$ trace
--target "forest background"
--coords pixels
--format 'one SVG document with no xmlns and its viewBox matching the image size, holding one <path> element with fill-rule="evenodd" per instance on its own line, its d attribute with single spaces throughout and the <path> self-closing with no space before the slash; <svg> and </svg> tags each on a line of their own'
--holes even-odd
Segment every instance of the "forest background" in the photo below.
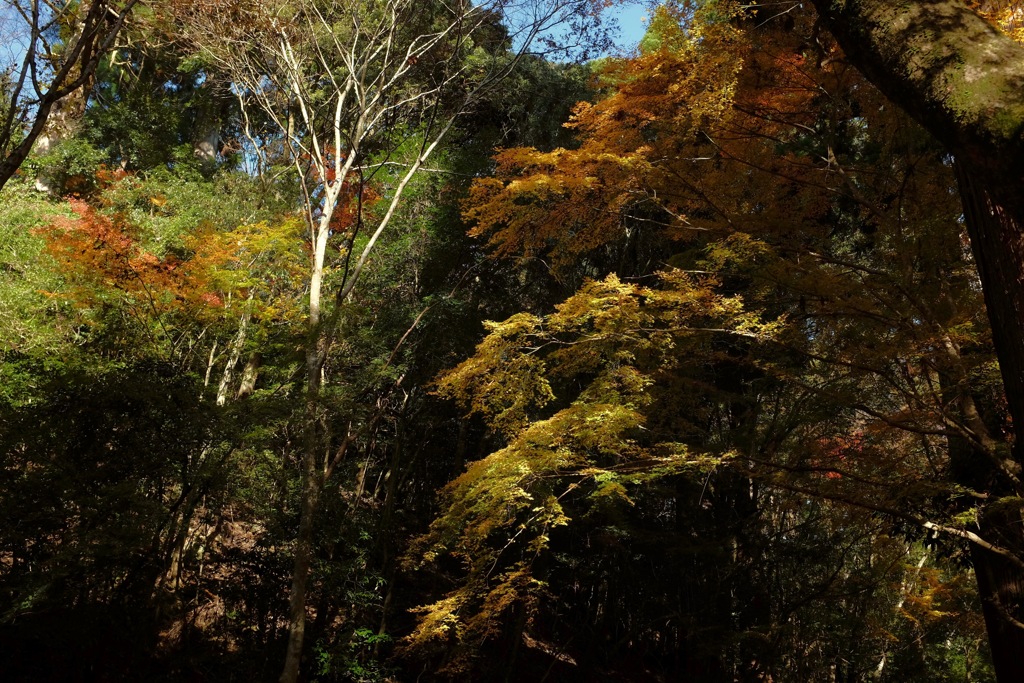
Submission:
<svg viewBox="0 0 1024 683">
<path fill-rule="evenodd" d="M 370 0 L 5 2 L 4 29 L 15 56 L 0 79 L 0 450 L 0 679 L 99 680 L 1018 681 L 1024 626 L 1024 543 L 1014 356 L 996 304 L 1000 272 L 978 226 L 1015 215 L 1002 190 L 1020 179 L 985 174 L 970 135 L 892 92 L 865 28 L 852 39 L 841 30 L 879 3 L 680 1 L 650 9 L 647 33 L 634 52 L 611 58 L 604 3 L 583 0 L 480 4 Z M 994 46 L 1020 63 L 1021 13 L 1014 3 L 913 2 L 944 22 L 926 30 Z M 965 112 L 976 91 L 995 112 L 1002 91 L 945 89 Z M 929 52 L 909 43 L 893 62 L 928 65 Z M 905 26 L 897 18 L 871 14 L 872 26 Z"/>
</svg>

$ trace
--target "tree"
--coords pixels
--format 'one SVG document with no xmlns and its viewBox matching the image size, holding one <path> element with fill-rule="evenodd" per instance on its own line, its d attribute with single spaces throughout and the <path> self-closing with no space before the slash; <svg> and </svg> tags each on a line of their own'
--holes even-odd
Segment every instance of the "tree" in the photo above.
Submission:
<svg viewBox="0 0 1024 683">
<path fill-rule="evenodd" d="M 312 557 L 314 519 L 325 484 L 357 436 L 376 422 L 350 420 L 350 431 L 333 444 L 322 401 L 324 370 L 348 300 L 395 215 L 407 187 L 458 120 L 487 92 L 499 83 L 540 35 L 593 14 L 598 4 L 583 0 L 514 3 L 416 3 L 403 0 L 354 2 L 342 5 L 311 0 L 256 4 L 222 1 L 198 7 L 183 2 L 176 6 L 185 36 L 211 64 L 228 74 L 243 110 L 252 153 L 264 158 L 264 167 L 273 161 L 259 138 L 270 138 L 284 147 L 279 160 L 293 167 L 302 187 L 301 206 L 308 226 L 311 249 L 305 372 L 302 510 L 296 541 L 290 612 L 291 633 L 282 681 L 294 681 L 298 675 L 306 618 L 306 595 Z M 382 195 L 376 215 L 370 214 L 367 180 L 392 162 L 404 168 L 398 180 Z M 332 274 L 327 262 L 328 245 L 333 236 L 345 255 Z M 256 131 L 249 122 L 255 109 L 269 121 L 268 129 Z M 401 148 L 414 147 L 411 158 L 391 159 Z"/>
<path fill-rule="evenodd" d="M 680 440 L 694 453 L 717 454 L 732 447 L 713 490 L 734 506 L 729 513 L 750 523 L 719 527 L 740 558 L 761 553 L 757 516 L 777 513 L 775 495 L 754 493 L 765 488 L 815 496 L 889 515 L 897 527 L 906 522 L 963 536 L 972 533 L 952 521 L 967 495 L 988 496 L 988 478 L 950 481 L 949 471 L 969 471 L 971 459 L 1001 463 L 996 409 L 985 395 L 985 325 L 978 315 L 978 293 L 961 250 L 952 176 L 936 146 L 842 63 L 814 64 L 799 37 L 811 33 L 810 17 L 794 12 L 784 36 L 737 9 L 730 22 L 679 25 L 665 12 L 651 22 L 660 29 L 639 56 L 605 68 L 608 96 L 596 103 L 578 105 L 571 124 L 579 133 L 579 148 L 547 152 L 520 148 L 500 151 L 495 176 L 476 181 L 466 212 L 500 254 L 549 258 L 557 272 L 619 270 L 654 290 L 615 305 L 621 317 L 608 316 L 601 291 L 622 285 L 620 280 L 586 284 L 549 317 L 517 316 L 497 325 L 475 354 L 440 383 L 508 435 L 507 446 L 471 468 L 446 491 L 451 503 L 436 524 L 429 553 L 465 558 L 468 581 L 426 610 L 416 643 L 467 632 L 472 640 L 518 598 L 526 615 L 537 609 L 524 579 L 558 532 L 547 533 L 552 507 L 572 529 L 595 516 L 579 512 L 593 473 L 604 483 L 630 484 L 603 471 L 606 454 L 577 442 L 616 423 L 609 405 L 643 414 L 642 427 L 608 449 L 630 463 L 648 439 Z M 743 304 L 708 324 L 666 324 L 661 317 L 673 291 L 684 301 L 698 301 L 698 289 L 650 272 L 658 255 L 666 273 L 689 272 L 710 292 L 740 294 Z M 601 374 L 585 364 L 614 357 L 616 370 L 630 368 L 651 379 L 639 397 L 601 395 L 573 373 L 602 384 Z M 638 345 L 660 332 L 690 353 L 659 367 L 659 351 Z M 597 397 L 607 399 L 605 421 L 593 414 L 581 425 L 552 427 Z M 769 612 L 745 608 L 733 627 L 764 627 Z M 584 460 L 578 488 L 558 497 L 559 475 L 570 479 L 580 466 L 574 457 Z M 567 314 L 593 317 L 578 337 L 568 336 Z M 741 322 L 756 312 L 779 320 L 767 328 Z M 752 582 L 733 591 L 768 602 Z M 508 513 L 528 504 L 541 524 Z M 476 565 L 489 545 L 503 559 Z M 550 403 L 554 411 L 529 407 L 530 395 Z M 500 529 L 514 525 L 505 547 Z M 505 575 L 495 571 L 519 559 Z"/>
<path fill-rule="evenodd" d="M 1020 191 L 1024 172 L 1024 48 L 958 0 L 928 0 L 900 3 L 869 0 L 850 2 L 814 1 L 820 17 L 850 59 L 888 97 L 907 111 L 945 145 L 954 158 L 967 227 L 981 280 L 1014 431 L 1014 444 L 1005 466 L 1011 476 L 1002 478 L 1001 496 L 1021 497 L 1019 477 L 1024 462 L 1024 198 Z M 976 544 L 974 556 L 998 677 L 1006 681 L 1024 679 L 1024 664 L 1017 655 L 1024 643 L 1024 540 L 1020 532 L 1021 512 L 1018 505 L 991 505 L 980 521 L 980 532 L 994 547 L 984 549 Z"/>
<path fill-rule="evenodd" d="M 138 0 L 49 3 L 36 0 L 8 0 L 4 4 L 6 39 L 25 46 L 19 63 L 5 65 L 0 106 L 0 188 L 4 185 L 20 167 L 44 132 L 53 111 L 66 98 L 90 82 L 102 58 L 106 55 Z"/>
</svg>

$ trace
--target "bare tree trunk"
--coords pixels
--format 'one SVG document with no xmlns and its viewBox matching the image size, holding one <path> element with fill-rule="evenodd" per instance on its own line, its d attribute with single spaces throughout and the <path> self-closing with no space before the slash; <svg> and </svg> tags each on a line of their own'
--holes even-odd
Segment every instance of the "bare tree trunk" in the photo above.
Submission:
<svg viewBox="0 0 1024 683">
<path fill-rule="evenodd" d="M 289 635 L 284 668 L 280 678 L 280 683 L 295 683 L 298 677 L 304 641 L 306 618 L 306 600 L 313 550 L 314 517 L 317 511 L 321 487 L 321 483 L 317 475 L 315 459 L 306 451 L 303 460 L 302 503 L 299 528 L 295 543 L 295 553 L 292 574 L 292 582 L 289 600 Z"/>
<path fill-rule="evenodd" d="M 1008 406 L 1016 435 L 1013 447 L 1013 463 L 1019 466 L 1024 459 L 1024 334 L 1020 328 L 1024 319 L 1024 232 L 1021 228 L 1020 210 L 1000 198 L 998 185 L 983 180 L 958 162 L 958 178 L 965 216 L 990 318 Z M 1019 655 L 1024 649 L 1024 575 L 1020 568 L 1006 559 L 977 546 L 972 546 L 972 557 L 996 674 L 999 681 L 1024 681 L 1024 659 Z M 991 506 L 979 518 L 980 533 L 988 540 L 1024 558 L 1024 535 L 1021 512 L 1002 505 L 993 510 Z"/>
<path fill-rule="evenodd" d="M 255 389 L 260 367 L 262 363 L 262 356 L 258 351 L 252 353 L 243 371 L 240 383 L 239 388 L 236 394 L 236 400 L 244 398 L 252 394 Z"/>
<path fill-rule="evenodd" d="M 248 312 L 242 316 L 237 334 L 230 347 L 229 356 L 223 371 L 221 380 L 218 387 L 216 402 L 217 406 L 222 406 L 226 403 L 235 367 L 236 367 L 239 360 L 242 348 L 245 344 L 250 316 Z"/>
<path fill-rule="evenodd" d="M 292 566 L 292 591 L 288 601 L 289 626 L 288 631 L 288 650 L 285 655 L 285 668 L 281 675 L 281 683 L 295 683 L 299 677 L 299 666 L 302 662 L 302 647 L 306 632 L 306 595 L 308 591 L 309 573 L 313 552 L 313 519 L 319 499 L 319 484 L 315 472 L 308 472 L 309 468 L 303 462 L 302 487 L 302 510 L 299 520 L 299 531 L 295 541 L 295 560 Z"/>
<path fill-rule="evenodd" d="M 300 521 L 295 543 L 291 591 L 289 598 L 289 635 L 284 667 L 280 679 L 280 683 L 296 683 L 299 673 L 304 642 L 306 619 L 306 603 L 314 543 L 314 522 L 323 485 L 321 472 L 318 466 L 318 454 L 320 450 L 319 401 L 324 355 L 319 348 L 321 340 L 317 340 L 307 354 L 307 387 L 305 413 L 305 432 L 303 442 Z"/>
<path fill-rule="evenodd" d="M 968 231 L 983 290 L 1009 409 L 1018 438 L 1014 447 L 1014 454 L 1018 465 L 1024 461 L 1021 450 L 1024 445 L 1024 388 L 1024 231 L 1021 218 L 1024 211 L 1019 198 L 1020 187 L 1000 188 L 996 180 L 979 175 L 978 171 L 958 161 L 956 165 L 958 182 Z"/>
<path fill-rule="evenodd" d="M 390 144 L 389 123 L 409 111 L 422 123 L 424 137 L 417 155 L 390 194 L 390 201 L 372 228 L 364 225 L 361 214 L 343 233 L 352 245 L 357 235 L 367 240 L 345 265 L 332 301 L 340 305 L 352 294 L 377 245 L 397 213 L 405 189 L 459 118 L 486 92 L 507 77 L 539 33 L 590 11 L 590 4 L 580 0 L 540 2 L 520 19 L 523 44 L 511 60 L 499 60 L 472 86 L 464 56 L 471 35 L 478 30 L 489 31 L 494 19 L 501 16 L 501 2 L 487 10 L 488 2 L 443 5 L 436 25 L 413 26 L 422 9 L 413 0 L 400 0 L 382 5 L 380 17 L 364 23 L 359 4 L 296 2 L 288 18 L 266 7 L 260 21 L 236 23 L 225 10 L 183 3 L 176 12 L 188 41 L 228 72 L 239 88 L 243 117 L 250 106 L 258 107 L 285 139 L 286 153 L 297 172 L 312 249 L 308 296 L 309 334 L 306 353 L 305 431 L 302 458 L 301 512 L 292 579 L 288 652 L 280 681 L 290 683 L 298 678 L 305 630 L 305 604 L 314 543 L 314 520 L 325 483 L 344 448 L 330 456 L 320 417 L 321 376 L 342 307 L 323 306 L 324 265 L 334 213 L 341 202 L 355 202 L 360 213 L 365 145 Z M 422 60 L 433 63 L 429 82 L 421 82 L 416 64 Z M 250 136 L 255 150 L 260 145 Z"/>
</svg>

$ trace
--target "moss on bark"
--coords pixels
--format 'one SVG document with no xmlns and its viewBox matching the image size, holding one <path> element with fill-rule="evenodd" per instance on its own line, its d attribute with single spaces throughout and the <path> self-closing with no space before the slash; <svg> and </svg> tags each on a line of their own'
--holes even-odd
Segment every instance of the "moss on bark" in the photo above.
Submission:
<svg viewBox="0 0 1024 683">
<path fill-rule="evenodd" d="M 889 0 L 814 0 L 820 15 L 849 57 L 891 99 L 905 109 L 954 152 L 974 164 L 1021 174 L 1024 166 L 1024 49 L 958 0 L 920 0 L 916 2 L 893 2 Z"/>
</svg>

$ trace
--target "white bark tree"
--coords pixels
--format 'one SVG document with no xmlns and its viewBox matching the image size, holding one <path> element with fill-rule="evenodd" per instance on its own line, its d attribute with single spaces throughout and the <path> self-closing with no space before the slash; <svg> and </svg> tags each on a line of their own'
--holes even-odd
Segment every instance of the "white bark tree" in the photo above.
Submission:
<svg viewBox="0 0 1024 683">
<path fill-rule="evenodd" d="M 302 502 L 290 597 L 290 633 L 286 661 L 280 681 L 290 683 L 297 680 L 305 632 L 307 587 L 313 551 L 314 519 L 324 486 L 360 430 L 355 424 L 340 444 L 329 445 L 320 404 L 325 364 L 338 327 L 341 304 L 354 292 L 375 248 L 395 217 L 405 190 L 461 116 L 514 69 L 518 59 L 539 44 L 545 51 L 582 49 L 598 22 L 593 20 L 603 4 L 598 0 L 458 0 L 454 3 L 407 0 L 358 0 L 343 3 L 320 0 L 281 0 L 277 2 L 217 0 L 203 3 L 181 2 L 175 10 L 184 35 L 216 67 L 228 73 L 242 108 L 251 153 L 261 170 L 271 165 L 275 148 L 266 141 L 279 141 L 276 156 L 292 165 L 299 179 L 311 250 L 308 285 L 308 334 L 305 363 L 305 429 L 302 459 Z M 419 148 L 371 222 L 362 210 L 363 177 L 372 167 L 371 156 L 380 157 L 409 141 L 408 132 L 414 132 Z M 341 235 L 351 251 L 340 273 L 327 277 L 326 258 L 331 235 Z M 256 119 L 270 121 L 270 130 L 256 130 Z M 355 218 L 343 223 L 335 219 L 343 209 Z"/>
</svg>

